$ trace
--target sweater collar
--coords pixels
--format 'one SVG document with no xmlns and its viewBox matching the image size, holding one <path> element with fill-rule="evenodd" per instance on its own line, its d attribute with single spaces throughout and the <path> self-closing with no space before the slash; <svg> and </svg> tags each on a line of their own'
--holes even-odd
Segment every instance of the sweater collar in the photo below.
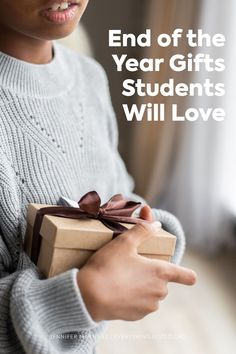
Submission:
<svg viewBox="0 0 236 354">
<path fill-rule="evenodd" d="M 36 97 L 43 97 L 48 98 L 60 95 L 67 91 L 72 87 L 74 79 L 73 71 L 68 61 L 70 61 L 70 50 L 57 42 L 53 41 L 53 58 L 49 63 L 43 64 L 35 64 L 20 60 L 5 53 L 0 51 L 0 87 L 7 89 L 21 96 Z M 69 58 L 67 57 L 69 52 Z"/>
</svg>

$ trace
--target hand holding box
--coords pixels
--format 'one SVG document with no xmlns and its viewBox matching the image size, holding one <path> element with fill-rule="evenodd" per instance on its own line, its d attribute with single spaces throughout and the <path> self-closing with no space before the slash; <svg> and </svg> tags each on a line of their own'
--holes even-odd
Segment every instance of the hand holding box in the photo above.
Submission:
<svg viewBox="0 0 236 354">
<path fill-rule="evenodd" d="M 25 249 L 27 253 L 34 261 L 45 276 L 50 277 L 75 267 L 80 269 L 93 253 L 122 232 L 134 226 L 140 219 L 132 217 L 132 213 L 139 207 L 140 203 L 125 200 L 120 194 L 113 197 L 104 205 L 100 207 L 100 199 L 96 192 L 88 192 L 79 202 L 80 208 L 75 208 L 58 206 L 51 206 L 40 204 L 29 204 L 27 216 L 27 227 L 25 245 Z M 147 257 L 165 260 L 169 261 L 174 252 L 175 247 L 176 237 L 166 232 L 160 227 L 155 237 L 151 237 L 141 244 L 138 249 L 138 253 Z M 51 211 L 53 215 L 41 212 L 41 221 L 39 226 L 38 235 L 35 232 L 35 223 L 39 210 L 44 211 L 44 210 Z"/>
</svg>

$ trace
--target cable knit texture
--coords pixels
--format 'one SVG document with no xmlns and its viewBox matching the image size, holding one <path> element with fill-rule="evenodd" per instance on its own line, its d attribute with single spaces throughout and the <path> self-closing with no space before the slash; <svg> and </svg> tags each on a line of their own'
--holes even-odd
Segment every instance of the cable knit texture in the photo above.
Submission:
<svg viewBox="0 0 236 354">
<path fill-rule="evenodd" d="M 95 322 L 88 313 L 76 281 L 77 269 L 73 269 L 50 279 L 45 279 L 23 251 L 24 236 L 26 228 L 27 203 L 59 204 L 61 195 L 76 201 L 89 190 L 96 190 L 100 195 L 103 203 L 116 193 L 122 193 L 126 196 L 145 203 L 143 199 L 132 193 L 134 184 L 117 150 L 118 142 L 117 125 L 110 97 L 107 79 L 104 71 L 98 63 L 92 59 L 76 53 L 56 42 L 53 42 L 54 57 L 50 63 L 41 65 L 28 63 L 12 57 L 0 51 L 0 281 L 0 353 L 23 353 L 46 354 L 69 353 L 94 353 L 96 342 L 107 326 L 107 321 Z M 178 237 L 176 252 L 173 261 L 180 262 L 184 249 L 184 238 L 182 229 L 178 221 L 171 214 L 154 209 L 155 217 L 162 222 L 164 227 Z"/>
</svg>

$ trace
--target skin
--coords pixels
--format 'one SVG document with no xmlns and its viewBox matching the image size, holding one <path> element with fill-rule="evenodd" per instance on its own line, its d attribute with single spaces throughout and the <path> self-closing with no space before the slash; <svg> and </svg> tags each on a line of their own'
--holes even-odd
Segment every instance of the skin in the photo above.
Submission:
<svg viewBox="0 0 236 354">
<path fill-rule="evenodd" d="M 140 216 L 144 221 L 122 234 L 95 253 L 78 273 L 77 278 L 78 284 L 86 306 L 91 316 L 95 321 L 116 319 L 129 320 L 137 320 L 158 309 L 160 301 L 166 297 L 168 281 L 192 286 L 196 281 L 196 273 L 191 270 L 162 261 L 148 259 L 137 254 L 137 248 L 142 242 L 153 235 L 160 224 L 153 222 L 153 215 L 150 207 L 146 205 L 141 209 Z M 48 0 L 0 0 L 0 50 L 18 59 L 35 64 L 45 64 L 51 61 L 53 57 L 52 46 L 52 40 L 62 38 L 68 35 L 74 30 L 81 18 L 88 4 L 88 0 L 81 0 L 76 18 L 72 21 L 62 24 L 52 24 L 39 14 L 41 10 L 48 7 Z"/>
<path fill-rule="evenodd" d="M 83 14 L 88 4 L 88 0 L 80 0 L 80 4 L 78 9 L 77 14 L 73 20 L 62 24 L 55 24 L 51 23 L 40 14 L 40 11 L 48 7 L 49 0 L 0 0 L 0 50 L 16 58 L 35 64 L 45 64 L 51 61 L 53 56 L 52 49 L 52 40 L 62 38 L 68 36 L 75 29 Z M 62 1 L 55 0 L 55 3 Z"/>
<path fill-rule="evenodd" d="M 92 317 L 95 321 L 108 320 L 121 320 L 134 321 L 138 320 L 159 309 L 159 303 L 168 295 L 168 282 L 174 282 L 185 285 L 191 285 L 195 284 L 197 278 L 196 273 L 189 269 L 169 263 L 165 261 L 151 259 L 141 256 L 137 253 L 138 246 L 144 241 L 155 234 L 155 232 L 161 225 L 157 222 L 152 222 L 143 220 L 140 224 L 136 225 L 131 229 L 125 232 L 103 247 L 92 256 L 87 263 L 78 273 L 78 283 L 87 308 Z M 152 219 L 151 209 L 146 205 L 140 215 L 145 216 L 148 220 Z"/>
</svg>

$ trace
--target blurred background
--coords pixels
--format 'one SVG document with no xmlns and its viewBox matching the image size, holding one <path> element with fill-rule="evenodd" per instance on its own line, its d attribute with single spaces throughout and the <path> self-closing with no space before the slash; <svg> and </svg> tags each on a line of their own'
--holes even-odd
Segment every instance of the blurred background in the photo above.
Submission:
<svg viewBox="0 0 236 354">
<path fill-rule="evenodd" d="M 234 104 L 236 96 L 235 82 L 236 30 L 236 0 L 221 1 L 217 0 L 119 0 L 98 0 L 90 3 L 81 25 L 71 36 L 60 41 L 76 50 L 95 57 L 104 67 L 109 78 L 113 105 L 116 112 L 120 135 L 120 152 L 130 173 L 134 177 L 136 185 L 135 192 L 145 198 L 153 207 L 165 209 L 175 214 L 180 220 L 186 232 L 187 249 L 182 265 L 193 268 L 198 274 L 198 284 L 194 287 L 188 288 L 170 284 L 168 298 L 163 302 L 159 311 L 137 322 L 127 322 L 113 321 L 105 335 L 99 340 L 98 354 L 141 354 L 145 353 L 176 354 L 234 354 L 236 349 L 236 189 L 236 165 L 235 161 L 236 149 L 236 121 L 234 115 Z M 125 48 L 125 54 L 138 59 L 145 57 L 168 57 L 176 53 L 184 54 L 205 51 L 215 58 L 224 57 L 227 68 L 223 73 L 175 73 L 174 80 L 182 82 L 203 82 L 208 77 L 214 82 L 225 82 L 227 94 L 223 97 L 192 97 L 124 98 L 121 93 L 123 80 L 127 78 L 142 78 L 148 82 L 166 82 L 174 74 L 166 68 L 159 73 L 135 73 L 117 72 L 111 55 L 124 53 L 123 48 L 108 48 L 108 29 L 121 29 L 126 33 L 140 33 L 150 27 L 154 33 L 171 33 L 175 28 L 192 29 L 201 29 L 208 34 L 222 33 L 226 36 L 227 42 L 225 48 L 215 48 L 199 49 L 194 52 L 183 46 L 179 48 Z M 147 102 L 172 104 L 176 102 L 183 111 L 185 107 L 223 107 L 226 111 L 227 117 L 224 123 L 213 122 L 175 123 L 168 120 L 161 123 L 127 122 L 122 107 L 122 103 L 144 103 Z"/>
</svg>

